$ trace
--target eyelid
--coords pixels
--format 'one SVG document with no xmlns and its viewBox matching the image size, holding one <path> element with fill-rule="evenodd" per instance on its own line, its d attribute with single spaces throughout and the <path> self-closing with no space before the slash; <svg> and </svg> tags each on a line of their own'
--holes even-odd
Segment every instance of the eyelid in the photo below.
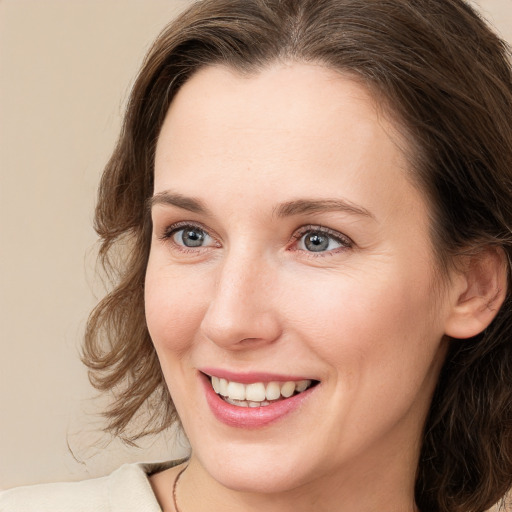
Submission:
<svg viewBox="0 0 512 512">
<path fill-rule="evenodd" d="M 172 241 L 173 236 L 179 231 L 185 228 L 193 228 L 201 230 L 215 242 L 214 247 L 220 247 L 221 245 L 217 236 L 214 234 L 200 222 L 194 221 L 179 221 L 166 226 L 161 234 L 157 235 L 158 239 L 164 242 L 172 242 L 175 247 L 179 247 L 179 250 L 186 251 L 186 252 L 193 251 L 203 250 L 211 248 L 213 246 L 199 246 L 195 248 L 182 246 Z"/>
<path fill-rule="evenodd" d="M 352 239 L 346 235 L 338 231 L 319 225 L 306 225 L 297 229 L 292 236 L 292 241 L 298 242 L 307 232 L 318 232 L 327 235 L 341 244 L 342 244 L 342 247 L 335 249 L 316 253 L 309 251 L 304 251 L 300 249 L 294 249 L 299 250 L 308 254 L 308 256 L 315 257 L 323 256 L 339 252 L 350 248 L 355 245 Z"/>
<path fill-rule="evenodd" d="M 324 234 L 335 240 L 343 246 L 341 247 L 316 253 L 299 249 L 291 249 L 306 253 L 308 257 L 318 257 L 330 255 L 349 249 L 355 245 L 352 239 L 346 235 L 338 231 L 319 225 L 314 225 L 310 224 L 299 227 L 291 236 L 291 242 L 298 242 L 307 232 L 316 232 Z M 187 227 L 199 229 L 211 238 L 215 243 L 213 247 L 221 247 L 218 235 L 211 233 L 210 229 L 204 226 L 201 222 L 195 221 L 179 221 L 166 226 L 163 230 L 163 233 L 157 236 L 159 240 L 166 242 L 172 242 L 175 247 L 184 252 L 195 252 L 210 249 L 212 246 L 199 246 L 195 248 L 191 248 L 177 244 L 171 240 L 176 232 Z"/>
<path fill-rule="evenodd" d="M 197 228 L 203 231 L 207 234 L 211 236 L 209 230 L 199 222 L 195 221 L 180 221 L 169 224 L 165 224 L 162 230 L 162 232 L 158 237 L 163 239 L 171 237 L 175 232 L 181 229 L 188 227 L 193 228 Z"/>
</svg>

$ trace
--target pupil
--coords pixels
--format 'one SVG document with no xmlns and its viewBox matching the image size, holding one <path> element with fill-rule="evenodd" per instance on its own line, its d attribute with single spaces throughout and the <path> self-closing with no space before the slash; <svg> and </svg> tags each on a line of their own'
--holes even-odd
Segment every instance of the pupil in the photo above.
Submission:
<svg viewBox="0 0 512 512">
<path fill-rule="evenodd" d="M 197 247 L 202 245 L 204 238 L 204 233 L 199 230 L 195 230 L 190 229 L 183 232 L 182 239 L 185 246 L 192 247 Z"/>
<path fill-rule="evenodd" d="M 327 249 L 329 244 L 329 239 L 325 236 L 317 233 L 313 234 L 307 236 L 305 240 L 305 245 L 308 250 L 315 252 L 319 252 Z"/>
</svg>

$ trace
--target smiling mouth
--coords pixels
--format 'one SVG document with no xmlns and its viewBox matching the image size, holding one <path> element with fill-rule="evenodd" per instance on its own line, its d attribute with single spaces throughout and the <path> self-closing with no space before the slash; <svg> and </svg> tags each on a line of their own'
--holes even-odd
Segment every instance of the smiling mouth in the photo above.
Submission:
<svg viewBox="0 0 512 512">
<path fill-rule="evenodd" d="M 317 384 L 319 381 L 308 380 L 304 380 L 280 382 L 273 381 L 269 382 L 258 382 L 247 384 L 239 383 L 214 376 L 210 376 L 210 382 L 215 393 L 226 402 L 232 405 L 240 407 L 249 407 L 253 408 L 269 406 L 273 403 L 285 400 L 303 392 Z"/>
</svg>

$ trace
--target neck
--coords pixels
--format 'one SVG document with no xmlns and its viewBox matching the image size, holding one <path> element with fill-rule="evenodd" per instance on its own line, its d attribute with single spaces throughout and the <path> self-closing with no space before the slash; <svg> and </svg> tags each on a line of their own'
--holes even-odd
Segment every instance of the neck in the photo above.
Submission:
<svg viewBox="0 0 512 512">
<path fill-rule="evenodd" d="M 335 472 L 327 471 L 315 480 L 293 488 L 275 492 L 251 492 L 226 487 L 210 476 L 196 459 L 192 456 L 188 468 L 181 476 L 177 493 L 180 512 L 237 512 L 241 510 L 252 512 L 264 510 L 268 512 L 309 512 L 313 510 L 320 512 L 373 512 L 377 509 L 381 512 L 415 512 L 413 491 L 414 485 L 414 470 L 405 475 L 394 470 L 392 463 L 379 468 L 373 463 L 371 471 L 361 460 L 353 463 L 343 472 Z"/>
</svg>

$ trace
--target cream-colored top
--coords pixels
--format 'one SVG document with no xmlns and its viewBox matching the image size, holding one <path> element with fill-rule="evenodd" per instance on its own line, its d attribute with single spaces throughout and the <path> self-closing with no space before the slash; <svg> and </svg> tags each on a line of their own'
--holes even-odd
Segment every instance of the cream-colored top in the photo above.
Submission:
<svg viewBox="0 0 512 512">
<path fill-rule="evenodd" d="M 104 477 L 76 482 L 43 484 L 16 488 L 0 493 L 0 512 L 162 512 L 148 479 L 149 475 L 171 467 L 183 461 L 175 461 L 166 463 L 150 464 L 125 464 L 108 476 Z"/>
</svg>

